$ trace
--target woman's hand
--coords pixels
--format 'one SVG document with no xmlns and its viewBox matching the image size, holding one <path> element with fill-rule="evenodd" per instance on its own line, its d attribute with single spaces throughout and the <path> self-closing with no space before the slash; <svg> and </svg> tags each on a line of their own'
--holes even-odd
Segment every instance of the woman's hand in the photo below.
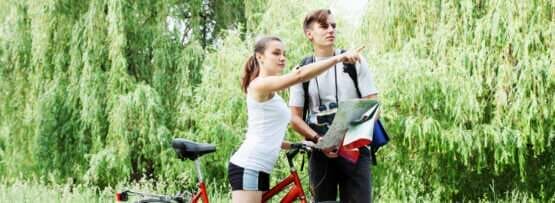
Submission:
<svg viewBox="0 0 555 203">
<path fill-rule="evenodd" d="M 339 57 L 339 61 L 344 63 L 353 64 L 359 61 L 360 59 L 360 53 L 365 47 L 366 46 L 362 46 L 354 50 L 348 51 L 340 55 L 338 55 Z"/>
</svg>

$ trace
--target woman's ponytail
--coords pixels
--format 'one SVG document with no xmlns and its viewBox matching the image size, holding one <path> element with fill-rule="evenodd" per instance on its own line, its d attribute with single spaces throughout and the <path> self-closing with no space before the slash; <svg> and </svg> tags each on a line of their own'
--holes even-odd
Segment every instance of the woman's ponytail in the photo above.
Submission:
<svg viewBox="0 0 555 203">
<path fill-rule="evenodd" d="M 248 59 L 244 66 L 244 72 L 241 83 L 241 87 L 244 93 L 247 93 L 247 89 L 251 81 L 258 77 L 260 71 L 259 65 L 256 59 L 255 55 L 251 55 Z"/>
<path fill-rule="evenodd" d="M 256 58 L 256 53 L 263 54 L 266 48 L 266 45 L 271 41 L 277 41 L 281 42 L 281 39 L 277 37 L 271 36 L 267 37 L 263 37 L 258 40 L 257 41 L 255 45 L 254 54 L 250 56 L 244 66 L 244 72 L 243 76 L 241 80 L 241 87 L 243 92 L 246 93 L 250 83 L 254 79 L 259 76 L 260 72 L 260 65 L 257 59 Z"/>
</svg>

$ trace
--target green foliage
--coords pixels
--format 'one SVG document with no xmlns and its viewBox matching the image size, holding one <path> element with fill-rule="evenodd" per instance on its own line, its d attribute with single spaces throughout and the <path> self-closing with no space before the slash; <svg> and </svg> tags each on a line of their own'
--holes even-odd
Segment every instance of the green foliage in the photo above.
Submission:
<svg viewBox="0 0 555 203">
<path fill-rule="evenodd" d="M 247 55 L 247 45 L 241 40 L 238 32 L 230 32 L 222 43 L 222 46 L 217 48 L 219 51 L 207 55 L 201 71 L 202 78 L 201 82 L 194 91 L 194 95 L 191 99 L 190 107 L 182 110 L 178 116 L 183 118 L 188 123 L 190 128 L 184 133 L 184 137 L 194 140 L 216 144 L 218 147 L 216 154 L 207 156 L 202 159 L 211 165 L 206 168 L 209 175 L 217 180 L 225 180 L 226 175 L 227 161 L 242 139 L 245 130 L 246 122 L 246 108 L 244 98 L 239 85 L 242 66 L 244 59 L 241 55 Z M 229 57 L 232 52 L 235 57 Z"/>
<path fill-rule="evenodd" d="M 212 0 L 210 6 L 213 10 L 214 14 L 214 20 L 217 22 L 214 26 L 214 32 L 217 33 L 221 32 L 222 30 L 231 29 L 238 24 L 245 24 L 246 20 L 245 13 L 246 15 L 245 7 L 246 1 L 238 0 Z M 241 31 L 243 32 L 246 30 L 244 29 Z"/>
<path fill-rule="evenodd" d="M 32 181 L 27 182 L 17 181 L 10 184 L 4 183 L 0 184 L 0 199 L 9 202 L 34 202 L 36 201 L 52 203 L 57 202 L 108 202 L 114 200 L 114 192 L 109 189 L 100 190 L 96 188 L 78 184 L 67 183 L 59 184 L 44 185 L 44 182 Z"/>
<path fill-rule="evenodd" d="M 20 146 L 27 146 L 31 139 L 27 136 L 21 136 L 30 132 L 30 117 L 20 112 L 30 113 L 29 103 L 21 98 L 26 98 L 29 94 L 28 90 L 31 84 L 28 80 L 30 73 L 29 69 L 31 45 L 30 24 L 27 6 L 22 3 L 18 3 L 2 1 L 2 25 L 0 28 L 1 35 L 0 42 L 0 102 L 0 124 L 2 131 L 0 138 L 0 150 L 1 154 L 0 161 L 0 171 L 8 176 L 19 176 L 21 171 L 29 170 L 32 164 L 30 160 L 31 154 L 28 147 L 15 148 L 7 146 L 13 145 Z M 7 9 L 8 3 L 12 3 L 13 9 Z M 4 157 L 10 157 L 9 160 Z"/>
<path fill-rule="evenodd" d="M 91 165 L 87 173 L 87 180 L 91 183 L 103 186 L 109 185 L 113 185 L 119 182 L 121 178 L 125 179 L 129 176 L 130 179 L 137 180 L 144 177 L 153 179 L 157 169 L 161 168 L 163 156 L 167 156 L 170 150 L 168 146 L 171 141 L 170 133 L 164 124 L 163 113 L 161 102 L 161 98 L 155 90 L 148 86 L 142 85 L 138 85 L 135 90 L 128 95 L 120 96 L 109 116 L 110 127 L 106 141 L 106 148 L 91 157 Z"/>
<path fill-rule="evenodd" d="M 367 20 L 361 31 L 369 35 L 361 35 L 361 41 L 367 41 L 378 50 L 370 58 L 371 65 L 375 67 L 379 85 L 384 89 L 385 117 L 394 137 L 395 152 L 387 151 L 386 171 L 399 166 L 406 169 L 385 175 L 383 183 L 387 184 L 391 178 L 403 177 L 408 184 L 392 191 L 413 191 L 417 194 L 433 194 L 437 192 L 447 199 L 475 198 L 491 192 L 490 187 L 499 192 L 505 192 L 515 188 L 538 195 L 542 190 L 547 194 L 554 194 L 555 188 L 542 180 L 553 178 L 552 153 L 550 149 L 554 140 L 553 119 L 555 115 L 553 99 L 554 85 L 552 55 L 552 11 L 547 1 L 518 2 L 514 1 L 463 1 L 459 2 L 431 1 L 406 2 L 402 1 L 378 1 L 369 8 Z M 393 196 L 406 196 L 403 192 Z"/>
<path fill-rule="evenodd" d="M 264 0 L 246 0 L 245 2 L 244 0 L 245 14 L 245 26 L 248 33 L 254 33 L 253 31 L 257 30 L 258 25 L 261 25 L 260 21 L 265 12 L 266 4 Z"/>
<path fill-rule="evenodd" d="M 33 181 L 24 182 L 19 181 L 10 184 L 4 183 L 0 184 L 0 199 L 10 202 L 32 202 L 38 200 L 42 202 L 81 202 L 85 203 L 90 202 L 109 202 L 114 200 L 115 189 L 111 188 L 100 189 L 96 187 L 69 183 L 44 185 L 44 183 Z M 538 202 L 554 202 L 555 198 L 543 200 L 517 191 L 511 191 L 510 193 L 504 194 L 498 194 L 494 197 L 490 198 L 481 198 L 478 202 L 529 202 L 533 203 Z M 138 191 L 158 191 L 162 193 L 171 193 L 171 191 L 166 191 L 162 188 L 166 186 L 162 183 L 156 184 L 146 181 L 141 182 L 130 185 L 126 188 Z M 229 202 L 230 195 L 227 191 L 217 189 L 209 191 L 209 198 L 210 202 L 221 203 Z M 380 202 L 387 202 L 399 199 L 394 198 L 392 199 L 379 199 Z M 130 197 L 129 203 L 138 199 L 135 197 Z M 24 190 L 25 195 L 21 195 Z"/>
</svg>

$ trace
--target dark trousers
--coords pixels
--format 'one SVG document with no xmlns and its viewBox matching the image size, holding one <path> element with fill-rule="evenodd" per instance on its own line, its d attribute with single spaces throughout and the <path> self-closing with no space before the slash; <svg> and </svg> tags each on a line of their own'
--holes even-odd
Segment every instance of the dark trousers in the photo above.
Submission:
<svg viewBox="0 0 555 203">
<path fill-rule="evenodd" d="M 336 201 L 336 199 L 339 191 L 340 202 L 351 203 L 366 203 L 371 202 L 372 197 L 371 192 L 371 158 L 369 148 L 363 147 L 359 149 L 360 151 L 360 157 L 356 164 L 351 163 L 340 156 L 336 158 L 328 158 L 325 154 L 315 149 L 311 154 L 309 165 L 310 188 L 315 202 Z"/>
</svg>

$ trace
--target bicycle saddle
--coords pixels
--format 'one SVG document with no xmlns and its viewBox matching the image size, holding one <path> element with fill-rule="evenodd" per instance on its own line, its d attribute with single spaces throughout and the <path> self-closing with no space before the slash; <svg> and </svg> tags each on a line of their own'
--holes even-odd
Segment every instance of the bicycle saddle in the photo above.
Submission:
<svg viewBox="0 0 555 203">
<path fill-rule="evenodd" d="M 212 144 L 205 144 L 192 142 L 192 141 L 181 138 L 177 138 L 172 141 L 172 146 L 176 152 L 179 158 L 183 160 L 186 158 L 192 160 L 194 160 L 203 155 L 217 151 L 216 150 L 216 146 Z"/>
</svg>

